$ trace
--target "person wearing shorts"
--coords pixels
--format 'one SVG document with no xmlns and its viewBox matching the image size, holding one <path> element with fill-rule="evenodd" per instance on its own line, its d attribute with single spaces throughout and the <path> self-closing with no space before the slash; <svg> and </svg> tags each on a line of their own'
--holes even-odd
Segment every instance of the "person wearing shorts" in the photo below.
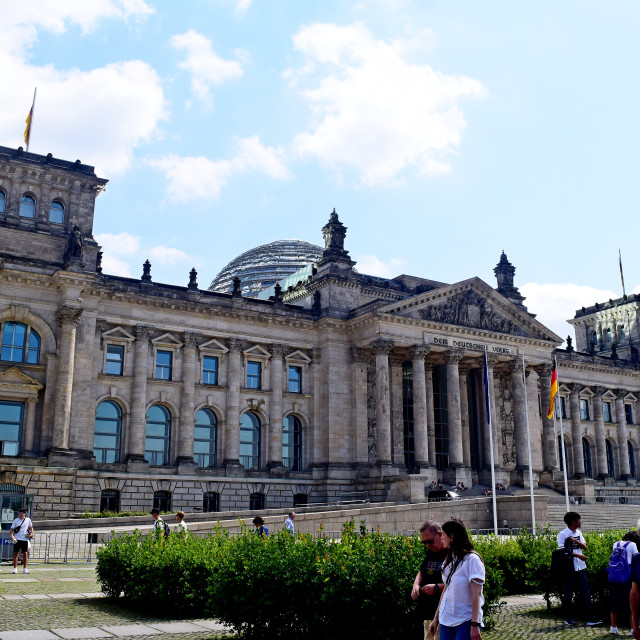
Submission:
<svg viewBox="0 0 640 640">
<path fill-rule="evenodd" d="M 14 544 L 13 563 L 13 574 L 17 574 L 17 566 L 19 553 L 22 552 L 23 562 L 23 573 L 28 574 L 27 564 L 29 548 L 29 540 L 34 538 L 34 532 L 32 520 L 27 517 L 25 509 L 19 509 L 19 517 L 14 520 L 11 526 L 10 533 L 10 537 Z"/>
</svg>

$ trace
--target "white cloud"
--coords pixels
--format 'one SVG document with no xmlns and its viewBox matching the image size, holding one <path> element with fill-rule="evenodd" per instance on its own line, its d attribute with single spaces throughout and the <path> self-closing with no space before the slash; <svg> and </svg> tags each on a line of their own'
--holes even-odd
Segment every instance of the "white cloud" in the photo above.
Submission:
<svg viewBox="0 0 640 640">
<path fill-rule="evenodd" d="M 191 74 L 191 84 L 192 90 L 196 97 L 208 107 L 213 105 L 210 87 L 219 85 L 228 80 L 240 77 L 244 72 L 239 62 L 235 60 L 226 60 L 217 55 L 213 50 L 212 41 L 205 36 L 192 29 L 183 34 L 172 36 L 171 43 L 174 49 L 186 53 L 186 59 L 178 64 L 179 68 L 186 70 Z M 240 52 L 240 57 L 246 60 L 248 55 L 246 52 Z"/>
<path fill-rule="evenodd" d="M 163 172 L 168 180 L 167 191 L 170 200 L 174 202 L 185 202 L 197 200 L 218 198 L 221 189 L 231 177 L 254 170 L 276 179 L 286 179 L 292 177 L 282 160 L 283 151 L 279 148 L 266 147 L 261 144 L 258 135 L 238 140 L 238 151 L 232 159 L 211 160 L 203 156 L 195 157 L 182 157 L 174 154 L 153 158 L 148 158 L 144 161 L 151 166 Z"/>
<path fill-rule="evenodd" d="M 148 252 L 152 259 L 163 265 L 171 265 L 180 261 L 185 261 L 189 259 L 189 256 L 184 252 L 178 249 L 164 246 L 162 244 L 149 249 Z"/>
<path fill-rule="evenodd" d="M 537 314 L 537 320 L 563 338 L 569 335 L 573 335 L 573 327 L 566 322 L 575 316 L 575 312 L 583 306 L 591 306 L 597 302 L 604 302 L 611 298 L 617 298 L 621 294 L 608 290 L 602 290 L 592 287 L 572 283 L 552 284 L 545 284 L 527 283 L 520 287 L 521 293 L 527 298 L 525 304 L 531 313 Z"/>
<path fill-rule="evenodd" d="M 0 66 L 3 70 L 3 84 L 20 89 L 3 94 L 3 107 L 0 111 L 0 138 L 12 146 L 24 146 L 23 133 L 32 98 L 32 87 L 37 86 L 38 92 L 30 146 L 30 151 L 71 159 L 79 158 L 88 163 L 96 165 L 98 172 L 112 175 L 126 170 L 130 164 L 135 147 L 156 135 L 158 123 L 166 117 L 162 87 L 154 69 L 143 61 L 123 61 L 86 71 L 75 69 L 60 70 L 51 65 L 40 66 L 30 63 L 29 49 L 37 39 L 40 29 L 62 34 L 72 25 L 78 25 L 86 34 L 102 19 L 143 19 L 154 10 L 141 0 L 98 0 L 88 3 L 83 0 L 56 2 L 49 0 L 36 0 L 28 3 L 12 3 L 3 14 L 3 37 L 0 41 Z"/>
<path fill-rule="evenodd" d="M 140 247 L 140 238 L 126 232 L 116 234 L 108 233 L 100 234 L 96 234 L 95 239 L 103 247 L 103 252 L 107 252 L 119 255 L 131 256 L 137 253 Z"/>
<path fill-rule="evenodd" d="M 336 170 L 346 167 L 356 169 L 363 183 L 369 185 L 396 182 L 402 171 L 411 166 L 426 174 L 440 174 L 452 170 L 446 158 L 458 150 L 466 124 L 460 104 L 462 98 L 483 96 L 486 91 L 480 82 L 465 76 L 440 74 L 429 66 L 412 64 L 404 56 L 408 47 L 405 41 L 389 43 L 376 39 L 361 23 L 340 27 L 335 24 L 314 24 L 302 28 L 293 38 L 295 48 L 305 56 L 305 65 L 296 70 L 288 69 L 282 74 L 310 105 L 312 120 L 311 129 L 295 137 L 294 148 L 300 156 L 312 156 Z"/>
<path fill-rule="evenodd" d="M 379 276 L 385 278 L 393 278 L 401 274 L 407 264 L 406 260 L 396 258 L 392 258 L 386 262 L 373 255 L 362 255 L 357 260 L 357 268 L 359 272 L 365 275 Z"/>
<path fill-rule="evenodd" d="M 252 0 L 235 0 L 236 9 L 239 13 L 243 13 L 246 12 L 251 5 L 252 4 Z"/>
</svg>

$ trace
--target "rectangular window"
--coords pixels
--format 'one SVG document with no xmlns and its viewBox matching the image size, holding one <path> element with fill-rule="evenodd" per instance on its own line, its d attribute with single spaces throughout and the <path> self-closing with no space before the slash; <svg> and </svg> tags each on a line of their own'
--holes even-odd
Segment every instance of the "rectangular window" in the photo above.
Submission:
<svg viewBox="0 0 640 640">
<path fill-rule="evenodd" d="M 172 380 L 172 359 L 173 353 L 170 351 L 157 351 L 156 356 L 156 361 L 155 378 L 161 380 Z"/>
<path fill-rule="evenodd" d="M 301 379 L 302 375 L 302 371 L 301 367 L 297 366 L 288 366 L 288 391 L 291 393 L 301 393 L 302 391 Z"/>
<path fill-rule="evenodd" d="M 105 373 L 109 375 L 123 376 L 124 346 L 108 344 L 107 348 L 105 368 Z"/>
<path fill-rule="evenodd" d="M 613 422 L 612 421 L 612 411 L 611 402 L 607 401 L 603 402 L 603 416 L 604 422 L 609 423 Z"/>
<path fill-rule="evenodd" d="M 21 442 L 24 408 L 24 403 L 16 402 L 0 401 L 0 455 L 7 456 L 15 456 L 19 455 Z"/>
<path fill-rule="evenodd" d="M 567 419 L 566 404 L 566 398 L 562 396 L 558 396 L 556 400 L 556 417 L 558 418 L 562 417 L 563 419 Z"/>
<path fill-rule="evenodd" d="M 218 357 L 204 356 L 203 358 L 203 362 L 202 383 L 208 385 L 218 385 Z"/>
<path fill-rule="evenodd" d="M 246 385 L 247 389 L 261 389 L 261 362 L 249 361 L 247 363 L 247 374 Z"/>
<path fill-rule="evenodd" d="M 632 425 L 634 424 L 633 417 L 633 413 L 632 406 L 629 404 L 625 404 L 625 411 L 626 423 Z"/>
<path fill-rule="evenodd" d="M 584 399 L 580 399 L 580 417 L 582 421 L 590 421 L 589 407 L 588 400 Z"/>
</svg>

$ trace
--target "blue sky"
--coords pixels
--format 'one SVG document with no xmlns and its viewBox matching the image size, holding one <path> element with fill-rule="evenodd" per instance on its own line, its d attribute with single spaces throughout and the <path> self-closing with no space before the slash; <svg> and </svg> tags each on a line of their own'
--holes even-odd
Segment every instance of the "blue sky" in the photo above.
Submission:
<svg viewBox="0 0 640 640">
<path fill-rule="evenodd" d="M 636 257 L 640 138 L 637 28 L 640 6 L 636 3 L 558 2 L 373 0 L 368 2 L 276 0 L 192 0 L 181 2 L 141 0 L 34 0 L 5 7 L 0 63 L 5 88 L 0 123 L 0 144 L 19 147 L 35 85 L 38 93 L 30 151 L 94 164 L 99 175 L 111 181 L 96 206 L 95 235 L 104 247 L 106 272 L 139 277 L 143 260 L 151 259 L 153 280 L 185 285 L 193 265 L 204 288 L 227 262 L 249 248 L 279 239 L 297 238 L 322 245 L 321 229 L 334 206 L 349 229 L 346 244 L 360 271 L 393 278 L 403 272 L 452 283 L 476 275 L 495 286 L 493 270 L 503 248 L 517 269 L 516 282 L 539 319 L 564 337 L 572 330 L 564 321 L 577 308 L 621 294 L 617 248 L 622 250 L 627 292 L 640 291 L 640 272 Z"/>
</svg>

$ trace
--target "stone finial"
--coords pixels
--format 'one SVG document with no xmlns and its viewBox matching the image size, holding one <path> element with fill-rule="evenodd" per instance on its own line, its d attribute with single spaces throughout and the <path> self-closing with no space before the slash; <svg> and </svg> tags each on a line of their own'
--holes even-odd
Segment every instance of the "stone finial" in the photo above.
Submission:
<svg viewBox="0 0 640 640">
<path fill-rule="evenodd" d="M 278 283 L 276 283 L 274 287 L 274 294 L 273 299 L 274 303 L 281 304 L 283 301 L 282 286 Z"/>
<path fill-rule="evenodd" d="M 151 274 L 151 266 L 152 266 L 149 260 L 148 259 L 144 262 L 143 267 L 143 273 L 141 279 L 142 282 L 150 282 L 152 281 Z"/>
<path fill-rule="evenodd" d="M 497 291 L 511 301 L 522 307 L 525 299 L 520 293 L 517 287 L 514 286 L 514 277 L 516 268 L 508 261 L 508 259 L 503 249 L 499 262 L 494 269 L 494 273 L 498 284 Z"/>
<path fill-rule="evenodd" d="M 190 271 L 189 276 L 189 281 L 187 287 L 190 290 L 198 290 L 197 273 L 197 272 L 194 266 Z"/>
<path fill-rule="evenodd" d="M 241 280 L 239 276 L 235 276 L 233 279 L 233 285 L 232 296 L 235 297 L 241 297 L 242 295 L 241 284 Z"/>
<path fill-rule="evenodd" d="M 322 232 L 325 243 L 325 249 L 319 264 L 330 262 L 339 262 L 348 263 L 349 267 L 355 264 L 351 259 L 348 252 L 344 248 L 344 242 L 346 235 L 347 227 L 340 222 L 335 207 L 330 215 L 328 223 L 322 228 Z"/>
<path fill-rule="evenodd" d="M 567 336 L 566 343 L 567 341 L 566 351 L 567 353 L 571 353 L 574 351 L 572 343 L 572 339 L 571 336 Z"/>
<path fill-rule="evenodd" d="M 96 272 L 100 274 L 102 273 L 102 262 L 103 254 L 102 250 L 97 252 L 96 261 Z"/>
</svg>

